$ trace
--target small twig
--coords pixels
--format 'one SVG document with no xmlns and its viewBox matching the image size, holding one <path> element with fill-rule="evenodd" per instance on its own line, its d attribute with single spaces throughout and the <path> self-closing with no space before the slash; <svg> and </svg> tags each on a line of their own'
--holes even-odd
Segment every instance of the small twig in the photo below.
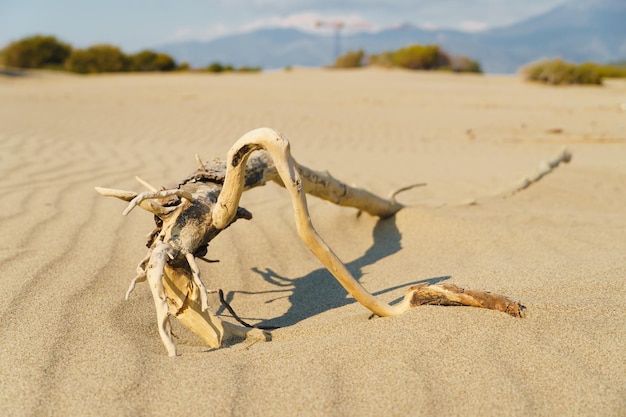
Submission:
<svg viewBox="0 0 626 417">
<path fill-rule="evenodd" d="M 220 262 L 219 260 L 215 260 L 209 259 L 205 257 L 196 257 L 199 259 L 205 262 L 210 263 L 216 263 Z"/>
<path fill-rule="evenodd" d="M 418 187 L 428 185 L 425 183 L 418 183 L 406 186 L 405 186 L 398 189 L 391 193 L 389 198 L 393 201 L 396 201 L 395 197 L 400 193 Z"/>
<path fill-rule="evenodd" d="M 239 317 L 234 311 L 230 304 L 225 300 L 223 292 L 220 288 L 218 292 L 221 304 L 226 308 L 235 320 L 244 326 L 250 328 L 257 328 L 263 330 L 274 330 L 280 328 L 275 326 L 261 326 L 251 325 Z"/>
<path fill-rule="evenodd" d="M 260 339 L 258 339 L 254 341 L 244 348 L 247 350 L 248 350 L 254 345 L 260 341 Z"/>
<path fill-rule="evenodd" d="M 538 168 L 523 177 L 507 191 L 502 194 L 505 196 L 510 196 L 529 187 L 531 185 L 550 173 L 562 163 L 569 163 L 572 157 L 571 152 L 566 148 L 564 148 L 552 159 L 541 162 Z"/>
<path fill-rule="evenodd" d="M 181 198 L 184 198 L 189 201 L 193 202 L 193 198 L 192 194 L 183 190 L 177 189 L 172 190 L 156 191 L 152 191 L 144 192 L 140 193 L 130 201 L 128 206 L 123 212 L 124 216 L 128 215 L 133 209 L 135 207 L 145 200 L 156 199 L 163 198 L 175 195 Z"/>
<path fill-rule="evenodd" d="M 135 176 L 136 181 L 138 182 L 149 190 L 154 192 L 158 191 L 158 189 L 143 179 L 138 176 Z"/>
<path fill-rule="evenodd" d="M 202 161 L 199 155 L 200 154 L 195 154 L 195 158 L 198 165 L 198 168 L 201 170 L 206 171 L 207 169 L 205 165 Z"/>
<path fill-rule="evenodd" d="M 220 288 L 218 291 L 220 301 L 223 306 L 228 310 L 235 320 L 244 326 L 250 328 L 254 327 L 253 326 L 241 319 L 234 311 L 228 302 L 225 300 L 223 292 Z"/>
</svg>

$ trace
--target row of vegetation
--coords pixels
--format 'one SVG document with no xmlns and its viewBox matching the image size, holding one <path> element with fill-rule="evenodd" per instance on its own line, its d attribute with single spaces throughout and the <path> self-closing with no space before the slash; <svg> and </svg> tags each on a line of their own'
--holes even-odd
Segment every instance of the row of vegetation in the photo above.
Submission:
<svg viewBox="0 0 626 417">
<path fill-rule="evenodd" d="M 351 51 L 337 58 L 333 67 L 338 68 L 354 68 L 369 65 L 374 66 L 393 67 L 397 67 L 415 70 L 446 70 L 458 72 L 466 72 L 481 73 L 482 71 L 479 63 L 476 61 L 464 56 L 454 56 L 447 53 L 437 45 L 413 45 L 393 51 L 387 51 L 377 54 L 366 56 L 364 50 Z"/>
<path fill-rule="evenodd" d="M 450 55 L 436 45 L 413 45 L 393 51 L 388 51 L 380 54 L 366 56 L 364 50 L 351 51 L 337 58 L 333 66 L 335 68 L 355 68 L 370 65 L 388 67 L 396 67 L 419 70 L 448 70 L 456 72 L 466 72 L 481 73 L 482 71 L 479 63 L 467 57 Z M 527 80 L 540 82 L 552 85 L 563 85 L 580 84 L 601 85 L 605 78 L 626 78 L 626 61 L 612 64 L 604 65 L 590 62 L 579 64 L 572 64 L 559 59 L 542 61 L 529 65 L 521 70 Z"/>
<path fill-rule="evenodd" d="M 85 49 L 77 49 L 51 36 L 36 35 L 13 42 L 0 51 L 0 63 L 8 67 L 19 68 L 37 68 L 66 70 L 78 73 L 92 73 L 138 71 L 174 71 L 191 70 L 187 63 L 177 64 L 173 58 L 166 54 L 145 50 L 135 54 L 126 54 L 118 47 L 106 44 L 95 45 Z M 334 64 L 334 68 L 354 68 L 368 65 L 388 67 L 397 67 L 418 70 L 448 70 L 458 72 L 482 73 L 479 63 L 467 57 L 450 55 L 436 45 L 413 45 L 404 48 L 367 56 L 363 50 L 351 51 L 337 58 Z M 626 62 L 607 65 L 592 63 L 574 64 L 556 59 L 538 62 L 525 67 L 522 71 L 526 79 L 553 85 L 584 84 L 601 85 L 604 78 L 626 78 Z M 198 70 L 216 73 L 233 72 L 257 72 L 262 69 L 258 67 L 236 67 L 215 62 Z"/>
<path fill-rule="evenodd" d="M 218 62 L 214 62 L 206 67 L 201 69 L 201 71 L 206 71 L 215 73 L 230 72 L 236 71 L 237 72 L 257 72 L 261 71 L 261 67 L 252 67 L 244 66 L 236 68 L 231 65 L 225 65 Z"/>
<path fill-rule="evenodd" d="M 36 35 L 13 42 L 0 51 L 0 63 L 7 67 L 33 69 L 46 69 L 65 70 L 78 73 L 95 73 L 114 72 L 179 71 L 190 70 L 189 64 L 185 62 L 179 64 L 169 55 L 148 50 L 144 50 L 135 54 L 126 54 L 116 46 L 105 44 L 95 45 L 85 49 L 77 49 L 66 43 L 58 40 L 53 36 Z M 254 72 L 262 70 L 257 67 L 247 67 L 235 68 L 230 65 L 223 65 L 219 63 L 214 63 L 199 70 L 217 73 L 230 71 L 247 72 Z"/>
<path fill-rule="evenodd" d="M 540 82 L 553 85 L 589 84 L 594 85 L 601 85 L 605 78 L 626 78 L 626 63 L 618 63 L 611 65 L 602 65 L 590 62 L 579 64 L 572 64 L 559 59 L 538 62 L 525 67 L 522 71 L 527 80 Z"/>
</svg>

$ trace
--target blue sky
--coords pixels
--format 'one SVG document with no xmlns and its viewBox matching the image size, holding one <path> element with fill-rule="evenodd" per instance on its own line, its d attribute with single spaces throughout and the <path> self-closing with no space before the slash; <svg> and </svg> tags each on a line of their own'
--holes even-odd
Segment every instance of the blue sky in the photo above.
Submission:
<svg viewBox="0 0 626 417">
<path fill-rule="evenodd" d="M 347 28 L 374 30 L 406 23 L 428 28 L 442 28 L 475 31 L 509 24 L 551 9 L 566 0 L 386 0 L 382 1 L 366 0 L 108 0 L 104 1 L 82 0 L 0 0 L 0 47 L 12 41 L 37 33 L 52 34 L 76 47 L 84 47 L 98 43 L 110 43 L 120 46 L 127 52 L 135 52 L 141 49 L 183 40 L 205 40 L 264 27 L 294 27 L 312 31 L 316 21 L 344 21 Z"/>
</svg>

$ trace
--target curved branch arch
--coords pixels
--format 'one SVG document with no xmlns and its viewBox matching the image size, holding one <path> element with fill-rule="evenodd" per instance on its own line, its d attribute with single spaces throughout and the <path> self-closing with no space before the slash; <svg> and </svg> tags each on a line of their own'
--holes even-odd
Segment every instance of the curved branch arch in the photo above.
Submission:
<svg viewBox="0 0 626 417">
<path fill-rule="evenodd" d="M 131 282 L 126 294 L 127 300 L 138 282 L 148 281 L 156 309 L 159 334 L 170 356 L 177 355 L 169 321 L 172 315 L 212 347 L 220 347 L 224 340 L 233 337 L 253 338 L 257 340 L 270 339 L 270 333 L 262 329 L 242 327 L 223 320 L 209 311 L 207 289 L 202 280 L 195 258 L 203 259 L 210 241 L 239 218 L 250 219 L 252 214 L 239 206 L 242 193 L 246 190 L 272 181 L 286 188 L 290 196 L 298 235 L 307 247 L 340 283 L 352 297 L 375 314 L 381 316 L 396 316 L 415 306 L 426 304 L 475 306 L 502 311 L 516 317 L 524 317 L 524 306 L 503 296 L 480 291 L 466 290 L 450 284 L 424 284 L 410 288 L 400 303 L 392 305 L 382 302 L 365 289 L 352 275 L 344 264 L 317 232 L 312 224 L 306 198 L 307 193 L 343 206 L 349 206 L 382 218 L 390 217 L 404 207 L 395 200 L 395 192 L 387 200 L 361 188 L 350 186 L 334 178 L 327 172 L 318 172 L 298 164 L 291 155 L 290 144 L 285 136 L 272 128 L 259 128 L 246 133 L 230 149 L 225 163 L 203 164 L 197 157 L 199 169 L 170 190 L 158 190 L 139 179 L 150 191 L 141 193 L 97 187 L 96 191 L 103 195 L 119 198 L 129 203 L 123 214 L 128 214 L 134 207 L 139 206 L 155 215 L 156 228 L 149 236 L 148 253 L 137 267 L 137 275 Z M 265 151 L 255 156 L 251 156 L 254 151 Z"/>
</svg>

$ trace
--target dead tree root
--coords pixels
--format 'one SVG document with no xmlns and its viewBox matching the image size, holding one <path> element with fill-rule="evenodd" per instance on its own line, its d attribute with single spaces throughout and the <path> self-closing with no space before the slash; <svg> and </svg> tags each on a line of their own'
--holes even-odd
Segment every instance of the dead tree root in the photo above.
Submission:
<svg viewBox="0 0 626 417">
<path fill-rule="evenodd" d="M 404 207 L 395 198 L 395 193 L 389 198 L 382 198 L 366 190 L 348 185 L 334 178 L 327 172 L 314 171 L 297 163 L 291 155 L 289 141 L 280 133 L 270 128 L 260 128 L 249 132 L 240 138 L 230 149 L 225 163 L 217 162 L 205 164 L 198 158 L 198 170 L 172 188 L 159 190 L 140 179 L 138 180 L 150 190 L 142 193 L 102 188 L 95 188 L 100 194 L 121 199 L 129 203 L 123 214 L 127 214 L 136 206 L 154 214 L 156 227 L 148 239 L 148 253 L 137 267 L 137 275 L 132 281 L 126 295 L 127 299 L 138 282 L 148 281 L 156 308 L 159 335 L 170 356 L 176 356 L 176 348 L 172 339 L 170 317 L 174 317 L 202 339 L 209 347 L 218 348 L 228 339 L 233 337 L 267 341 L 271 336 L 267 330 L 253 327 L 244 322 L 240 325 L 230 323 L 213 314 L 208 303 L 207 292 L 195 259 L 205 259 L 209 242 L 222 231 L 239 219 L 251 219 L 251 213 L 238 205 L 243 192 L 271 181 L 283 186 L 290 194 L 297 232 L 305 245 L 333 275 L 351 296 L 377 316 L 396 316 L 415 306 L 427 304 L 473 306 L 501 311 L 515 317 L 524 317 L 524 306 L 503 296 L 480 291 L 466 290 L 447 284 L 421 285 L 410 288 L 401 302 L 393 305 L 382 302 L 365 289 L 352 275 L 343 263 L 316 231 L 311 222 L 306 198 L 308 194 L 382 218 L 390 217 Z M 547 165 L 551 169 L 568 158 L 564 157 Z M 254 151 L 263 151 L 252 157 Z"/>
</svg>

